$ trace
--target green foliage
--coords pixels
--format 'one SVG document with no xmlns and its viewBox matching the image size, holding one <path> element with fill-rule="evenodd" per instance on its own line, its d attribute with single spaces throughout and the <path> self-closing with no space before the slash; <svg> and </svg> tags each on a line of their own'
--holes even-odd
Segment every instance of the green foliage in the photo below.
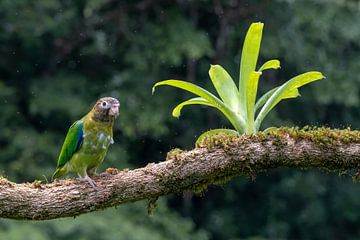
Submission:
<svg viewBox="0 0 360 240">
<path fill-rule="evenodd" d="M 244 133 L 251 134 L 259 131 L 261 123 L 270 111 L 283 99 L 292 98 L 299 96 L 298 88 L 302 86 L 325 77 L 319 72 L 308 72 L 297 76 L 280 86 L 263 95 L 256 104 L 256 98 L 258 87 L 258 82 L 263 70 L 280 68 L 280 60 L 269 60 L 256 72 L 256 67 L 259 54 L 261 41 L 262 37 L 263 23 L 252 23 L 246 35 L 243 47 L 240 67 L 239 90 L 233 80 L 226 70 L 218 65 L 211 65 L 209 72 L 210 77 L 215 88 L 221 99 L 221 100 L 206 90 L 196 85 L 184 81 L 176 80 L 167 80 L 156 83 L 152 91 L 154 94 L 156 86 L 167 85 L 179 88 L 199 96 L 199 98 L 193 98 L 182 103 L 174 108 L 173 113 L 173 117 L 179 117 L 182 108 L 187 105 L 199 104 L 216 108 L 223 113 L 233 126 L 239 133 Z M 255 113 L 260 107 L 261 109 L 255 119 Z"/>
<path fill-rule="evenodd" d="M 167 85 L 176 87 L 193 93 L 201 97 L 200 102 L 199 100 L 195 101 L 194 99 L 188 100 L 175 107 L 173 114 L 175 111 L 175 116 L 179 116 L 182 107 L 186 105 L 197 103 L 194 104 L 200 104 L 214 107 L 221 111 L 229 120 L 240 133 L 243 128 L 244 124 L 245 124 L 243 119 L 240 115 L 235 113 L 232 109 L 214 95 L 206 90 L 202 88 L 191 83 L 179 80 L 165 80 L 155 84 L 152 91 L 154 93 L 157 86 L 163 85 Z"/>
<path fill-rule="evenodd" d="M 262 122 L 265 117 L 281 100 L 291 98 L 295 98 L 299 95 L 298 88 L 309 83 L 314 81 L 323 79 L 325 77 L 319 72 L 308 72 L 297 76 L 291 79 L 287 82 L 274 91 L 265 103 L 258 115 L 255 122 L 255 129 L 259 129 Z"/>
</svg>

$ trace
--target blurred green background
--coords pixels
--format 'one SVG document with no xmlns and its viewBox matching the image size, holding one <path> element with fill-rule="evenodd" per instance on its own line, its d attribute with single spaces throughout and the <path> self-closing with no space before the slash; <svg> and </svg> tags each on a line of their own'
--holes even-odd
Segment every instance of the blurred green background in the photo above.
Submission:
<svg viewBox="0 0 360 240">
<path fill-rule="evenodd" d="M 133 168 L 144 166 L 148 163 L 164 160 L 167 151 L 175 147 L 191 149 L 197 136 L 207 129 L 230 126 L 217 111 L 200 107 L 185 108 L 179 121 L 171 117 L 172 107 L 192 95 L 173 88 L 160 88 L 155 96 L 151 96 L 151 87 L 157 81 L 170 78 L 183 79 L 213 90 L 207 72 L 211 64 L 221 64 L 234 76 L 238 76 L 238 68 L 244 36 L 251 22 L 262 21 L 265 25 L 259 65 L 269 58 L 279 58 L 282 63 L 282 70 L 264 72 L 260 85 L 261 93 L 302 72 L 318 69 L 327 76 L 327 80 L 312 84 L 301 89 L 302 97 L 284 102 L 265 120 L 263 127 L 276 126 L 303 126 L 308 124 L 320 126 L 360 128 L 360 74 L 360 1 L 316 0 L 258 0 L 250 1 L 232 0 L 172 1 L 150 0 L 135 1 L 95 0 L 50 0 L 42 1 L 20 0 L 0 0 L 0 174 L 16 182 L 50 178 L 68 127 L 87 112 L 99 97 L 109 95 L 116 97 L 121 101 L 121 115 L 115 126 L 114 136 L 116 144 L 112 145 L 102 167 Z M 259 174 L 255 181 L 244 177 L 237 178 L 222 187 L 211 187 L 201 196 L 190 194 L 162 197 L 153 216 L 147 215 L 145 202 L 124 205 L 117 208 L 83 215 L 79 217 L 40 222 L 0 219 L 0 239 L 127 239 L 248 239 L 360 239 L 360 185 L 353 183 L 350 177 L 340 177 L 336 174 L 313 171 L 278 169 Z"/>
</svg>

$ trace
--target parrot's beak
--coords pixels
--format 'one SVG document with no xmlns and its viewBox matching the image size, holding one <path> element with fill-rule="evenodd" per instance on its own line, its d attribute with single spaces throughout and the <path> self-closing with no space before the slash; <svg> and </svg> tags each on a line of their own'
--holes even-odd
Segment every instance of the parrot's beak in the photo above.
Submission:
<svg viewBox="0 0 360 240">
<path fill-rule="evenodd" d="M 111 109 L 110 107 L 109 115 L 112 116 L 117 117 L 119 114 L 119 110 L 120 104 L 118 103 L 114 103 L 116 104 L 112 104 Z"/>
</svg>

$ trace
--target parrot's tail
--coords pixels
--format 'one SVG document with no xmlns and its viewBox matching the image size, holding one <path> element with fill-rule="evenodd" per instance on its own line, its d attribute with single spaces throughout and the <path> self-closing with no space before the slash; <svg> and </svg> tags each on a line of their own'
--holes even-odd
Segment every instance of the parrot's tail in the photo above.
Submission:
<svg viewBox="0 0 360 240">
<path fill-rule="evenodd" d="M 63 168 L 57 168 L 52 177 L 52 181 L 57 178 L 63 176 L 65 173 L 65 169 Z"/>
</svg>

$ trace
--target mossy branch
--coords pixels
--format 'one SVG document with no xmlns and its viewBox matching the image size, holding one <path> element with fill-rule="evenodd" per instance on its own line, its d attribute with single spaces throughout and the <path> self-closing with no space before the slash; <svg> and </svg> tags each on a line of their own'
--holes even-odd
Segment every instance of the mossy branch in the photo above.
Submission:
<svg viewBox="0 0 360 240">
<path fill-rule="evenodd" d="M 17 184 L 0 177 L 0 217 L 5 218 L 42 220 L 73 216 L 143 199 L 155 199 L 160 196 L 187 191 L 202 191 L 210 184 L 223 183 L 235 176 L 244 175 L 253 175 L 259 172 L 274 168 L 282 167 L 306 169 L 313 168 L 340 171 L 358 169 L 360 164 L 360 131 L 334 130 L 324 128 L 299 130 L 293 129 L 282 129 L 274 130 L 267 134 L 260 134 L 248 136 L 232 137 L 217 135 L 203 141 L 201 147 L 188 151 L 175 150 L 169 153 L 167 160 L 156 164 L 152 162 L 145 167 L 132 170 L 119 171 L 115 169 L 109 169 L 103 174 L 94 178 L 97 185 L 97 191 L 88 184 L 79 180 L 71 179 L 60 180 L 50 184 L 28 183 Z"/>
</svg>

